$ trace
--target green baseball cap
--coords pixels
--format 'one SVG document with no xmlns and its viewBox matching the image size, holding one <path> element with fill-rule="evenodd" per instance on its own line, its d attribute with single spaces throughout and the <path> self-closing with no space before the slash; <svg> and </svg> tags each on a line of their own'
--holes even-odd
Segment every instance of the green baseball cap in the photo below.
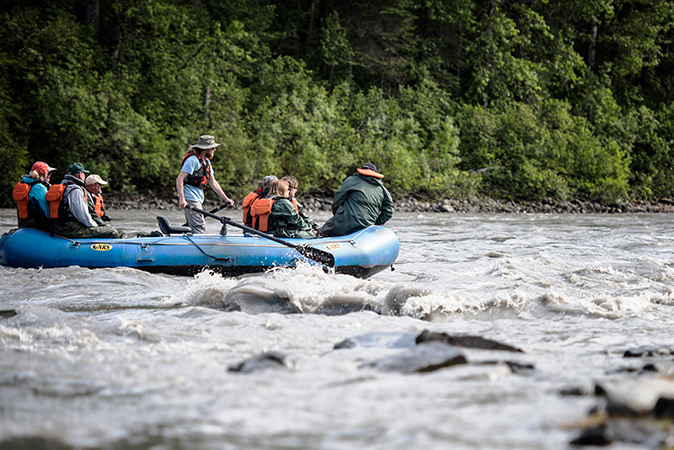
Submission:
<svg viewBox="0 0 674 450">
<path fill-rule="evenodd" d="M 75 175 L 76 175 L 83 172 L 83 173 L 87 174 L 91 173 L 88 170 L 84 169 L 83 165 L 79 162 L 74 162 L 76 163 L 71 164 L 68 169 L 68 174 Z"/>
</svg>

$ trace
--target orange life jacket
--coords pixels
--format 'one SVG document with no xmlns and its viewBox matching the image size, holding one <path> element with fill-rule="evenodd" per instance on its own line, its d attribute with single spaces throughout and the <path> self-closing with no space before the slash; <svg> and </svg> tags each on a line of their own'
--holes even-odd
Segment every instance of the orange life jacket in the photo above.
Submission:
<svg viewBox="0 0 674 450">
<path fill-rule="evenodd" d="M 274 202 L 274 198 L 261 198 L 252 203 L 251 208 L 251 214 L 253 218 L 253 228 L 258 230 L 264 232 L 268 231 L 268 225 L 269 217 L 271 213 L 271 209 Z"/>
<path fill-rule="evenodd" d="M 28 219 L 28 212 L 29 194 L 32 186 L 38 182 L 30 184 L 20 181 L 15 186 L 13 190 L 13 198 L 17 202 L 18 214 L 19 219 Z"/>
<path fill-rule="evenodd" d="M 245 225 L 252 227 L 253 225 L 253 218 L 251 212 L 251 207 L 254 202 L 259 198 L 258 191 L 253 191 L 246 195 L 242 203 L 243 211 L 243 218 L 242 220 Z"/>
<path fill-rule="evenodd" d="M 62 201 L 63 197 L 63 193 L 66 187 L 64 184 L 55 184 L 51 186 L 46 194 L 46 199 L 49 203 L 50 211 L 50 219 L 65 219 L 67 215 Z M 83 188 L 85 204 L 88 201 L 87 190 Z"/>
<path fill-rule="evenodd" d="M 299 210 L 297 201 L 293 196 L 293 198 L 289 200 L 291 200 L 291 202 L 295 208 L 299 215 Z"/>
<path fill-rule="evenodd" d="M 103 217 L 103 215 L 105 215 L 104 203 L 103 198 L 101 194 L 94 194 L 92 193 L 93 200 L 94 202 L 94 206 L 95 212 L 98 217 Z M 85 199 L 86 201 L 86 196 Z"/>
<path fill-rule="evenodd" d="M 211 172 L 210 165 L 206 160 L 201 158 L 197 155 L 189 151 L 183 158 L 181 164 L 181 170 L 185 163 L 185 162 L 189 157 L 194 156 L 200 161 L 201 167 L 196 173 L 192 174 L 188 174 L 184 182 L 187 184 L 201 188 L 203 188 L 207 185 L 209 180 L 211 176 Z"/>
</svg>

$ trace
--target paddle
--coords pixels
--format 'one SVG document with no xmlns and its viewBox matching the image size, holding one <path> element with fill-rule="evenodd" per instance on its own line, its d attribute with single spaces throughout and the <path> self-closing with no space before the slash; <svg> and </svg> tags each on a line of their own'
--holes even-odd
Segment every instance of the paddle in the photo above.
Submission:
<svg viewBox="0 0 674 450">
<path fill-rule="evenodd" d="M 199 213 L 217 220 L 224 224 L 228 224 L 241 229 L 247 232 L 261 236 L 265 238 L 297 250 L 301 254 L 309 259 L 316 261 L 328 267 L 334 267 L 335 263 L 334 255 L 330 253 L 312 247 L 306 244 L 298 245 L 279 239 L 273 236 L 255 229 L 239 223 L 235 222 L 228 218 L 223 216 L 222 217 L 195 207 L 188 204 L 188 208 Z"/>
<path fill-rule="evenodd" d="M 222 204 L 215 208 L 210 211 L 208 211 L 212 214 L 213 214 L 229 206 L 229 204 Z M 188 223 L 186 222 L 181 226 L 185 227 L 188 226 Z"/>
</svg>

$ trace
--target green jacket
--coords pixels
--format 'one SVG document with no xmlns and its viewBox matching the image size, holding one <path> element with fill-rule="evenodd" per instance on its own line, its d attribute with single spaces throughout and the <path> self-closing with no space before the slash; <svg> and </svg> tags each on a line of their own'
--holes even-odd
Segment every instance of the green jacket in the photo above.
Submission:
<svg viewBox="0 0 674 450">
<path fill-rule="evenodd" d="M 394 208 L 391 195 L 379 178 L 355 173 L 346 179 L 334 196 L 332 206 L 333 218 L 327 221 L 321 231 L 325 236 L 339 236 L 349 234 L 372 225 L 383 225 L 393 216 Z"/>
<path fill-rule="evenodd" d="M 268 226 L 268 232 L 273 232 L 274 236 L 282 238 L 301 238 L 305 239 L 317 237 L 312 228 L 299 214 L 289 199 L 280 197 L 275 199 L 271 209 Z"/>
<path fill-rule="evenodd" d="M 312 230 L 317 231 L 319 227 L 318 226 L 308 215 L 303 205 L 295 198 L 295 200 L 299 214 L 301 217 L 310 227 Z"/>
</svg>

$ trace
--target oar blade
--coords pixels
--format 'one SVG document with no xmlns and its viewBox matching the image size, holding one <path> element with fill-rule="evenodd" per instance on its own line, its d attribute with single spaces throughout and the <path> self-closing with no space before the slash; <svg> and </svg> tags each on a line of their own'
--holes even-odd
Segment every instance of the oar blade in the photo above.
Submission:
<svg viewBox="0 0 674 450">
<path fill-rule="evenodd" d="M 293 247 L 304 256 L 308 258 L 318 262 L 328 267 L 335 267 L 335 260 L 334 255 L 330 253 L 310 246 L 306 244 L 304 244 Z"/>
</svg>

